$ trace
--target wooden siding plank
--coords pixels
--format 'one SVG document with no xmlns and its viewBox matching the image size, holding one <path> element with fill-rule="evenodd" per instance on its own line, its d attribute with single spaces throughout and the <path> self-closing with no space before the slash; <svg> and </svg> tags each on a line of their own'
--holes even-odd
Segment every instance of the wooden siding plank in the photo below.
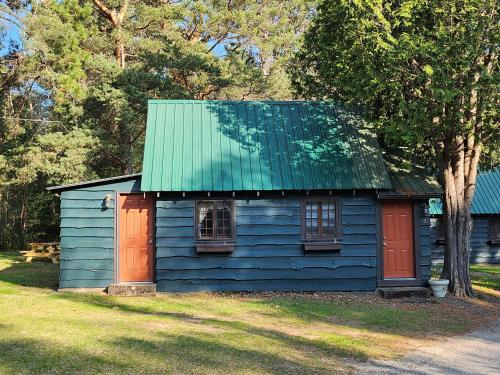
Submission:
<svg viewBox="0 0 500 375">
<path fill-rule="evenodd" d="M 80 189 L 65 191 L 61 193 L 61 201 L 74 199 L 79 200 L 89 200 L 102 201 L 105 197 L 106 194 L 114 194 L 114 189 L 109 187 L 105 188 L 102 186 L 100 190 L 92 191 Z"/>
<path fill-rule="evenodd" d="M 237 216 L 296 216 L 300 216 L 300 208 L 296 207 L 237 207 L 236 212 Z"/>
<path fill-rule="evenodd" d="M 192 242 L 193 232 L 194 231 L 193 226 L 185 226 L 183 227 L 177 227 L 173 228 L 165 227 L 157 227 L 156 230 L 156 238 L 158 239 L 163 238 L 167 239 L 171 238 L 175 236 L 175 238 L 180 237 L 190 237 Z"/>
<path fill-rule="evenodd" d="M 184 200 L 186 201 L 179 200 L 175 201 L 169 200 L 164 200 L 158 199 L 156 202 L 156 207 L 160 208 L 191 208 L 191 210 L 194 206 L 194 202 L 191 200 Z"/>
<path fill-rule="evenodd" d="M 237 215 L 237 225 L 282 225 L 300 225 L 300 215 L 292 215 L 280 216 L 276 215 L 272 216 L 262 216 L 260 217 L 256 215 L 254 216 L 247 216 Z"/>
<path fill-rule="evenodd" d="M 280 208 L 285 207 L 296 208 L 300 208 L 300 202 L 296 199 L 289 199 L 286 198 L 282 199 L 259 199 L 237 200 L 235 201 L 235 205 L 239 208 L 253 208 L 257 207 L 264 208 Z"/>
<path fill-rule="evenodd" d="M 342 205 L 342 215 L 375 215 L 375 206 L 373 205 L 364 205 L 346 206 Z"/>
<path fill-rule="evenodd" d="M 67 227 L 62 227 L 60 232 L 62 237 L 84 237 L 113 238 L 114 234 L 114 227 L 85 227 L 81 228 Z M 90 220 L 88 224 L 91 224 Z"/>
<path fill-rule="evenodd" d="M 261 258 L 255 257 L 234 257 L 205 255 L 201 255 L 193 258 L 181 257 L 157 258 L 157 270 L 188 269 L 214 269 L 237 268 L 279 269 L 297 270 L 302 268 L 317 267 L 332 269 L 348 266 L 357 266 L 376 267 L 376 258 L 348 257 L 265 257 Z"/>
<path fill-rule="evenodd" d="M 65 269 L 61 269 L 60 274 L 60 280 L 113 280 L 113 270 L 85 270 Z"/>
<path fill-rule="evenodd" d="M 376 223 L 376 215 L 374 214 L 372 215 L 343 215 L 342 218 L 342 225 L 344 226 L 357 225 L 375 225 Z"/>
<path fill-rule="evenodd" d="M 105 288 L 112 283 L 112 279 L 106 280 L 102 280 L 88 279 L 80 280 L 74 279 L 76 280 L 60 280 L 59 284 L 59 288 L 63 289 L 66 288 Z"/>
<path fill-rule="evenodd" d="M 193 209 L 191 208 L 179 208 L 173 207 L 167 208 L 161 207 L 157 207 L 156 211 L 157 217 L 169 217 L 174 218 L 172 217 L 183 218 L 192 218 L 193 216 Z"/>
<path fill-rule="evenodd" d="M 372 206 L 376 204 L 376 199 L 373 197 L 343 197 L 342 201 L 342 205 L 345 206 Z"/>
<path fill-rule="evenodd" d="M 83 260 L 75 259 L 70 260 L 66 259 L 62 259 L 60 266 L 61 270 L 65 269 L 68 270 L 70 269 L 75 270 L 108 270 L 113 271 L 113 260 L 103 259 L 87 259 Z"/>
<path fill-rule="evenodd" d="M 362 234 L 354 234 L 350 235 L 347 235 L 343 236 L 342 240 L 342 244 L 355 245 L 368 244 L 375 245 L 376 243 L 376 235 L 374 234 L 366 234 L 368 235 Z"/>
<path fill-rule="evenodd" d="M 114 209 L 103 210 L 99 208 L 90 209 L 84 209 L 76 208 L 70 209 L 66 208 L 66 209 L 61 210 L 60 217 L 63 218 L 86 218 L 90 220 L 94 218 L 104 218 L 102 217 L 113 218 L 114 216 Z"/>
<path fill-rule="evenodd" d="M 87 248 L 70 248 L 64 249 L 61 253 L 61 260 L 74 260 L 97 259 L 95 260 L 102 259 L 113 260 L 114 256 L 114 249 L 112 248 L 105 249 Z"/>
<path fill-rule="evenodd" d="M 237 233 L 238 237 L 246 235 L 256 235 L 260 236 L 269 235 L 295 235 L 300 236 L 301 230 L 300 225 L 265 225 L 257 224 L 255 225 L 237 225 Z"/>
<path fill-rule="evenodd" d="M 105 217 L 103 218 L 93 218 L 89 220 L 88 218 L 61 218 L 60 228 L 114 228 L 114 222 L 113 218 Z"/>
<path fill-rule="evenodd" d="M 237 234 L 237 243 L 240 245 L 263 244 L 274 244 L 278 243 L 283 244 L 296 244 L 301 243 L 300 235 L 284 234 L 276 235 L 278 234 L 272 235 L 241 235 Z"/>
<path fill-rule="evenodd" d="M 112 248 L 114 245 L 114 241 L 112 237 L 108 238 L 88 237 L 65 237 L 67 236 L 61 238 L 61 247 L 63 250 L 67 248 L 89 247 L 90 248 L 96 247 L 107 248 Z"/>
<path fill-rule="evenodd" d="M 375 224 L 371 225 L 352 225 L 342 226 L 342 233 L 343 235 L 362 234 L 370 234 L 375 235 L 376 233 L 376 228 Z"/>
<path fill-rule="evenodd" d="M 168 228 L 185 227 L 193 227 L 194 225 L 194 221 L 193 217 L 188 218 L 180 217 L 182 218 L 174 217 L 175 218 L 167 217 L 160 217 L 156 219 L 156 226 L 157 228 L 162 227 Z"/>
<path fill-rule="evenodd" d="M 376 277 L 376 267 L 349 267 L 338 268 L 333 270 L 321 268 L 311 268 L 299 270 L 284 270 L 276 269 L 270 270 L 248 269 L 225 269 L 195 270 L 168 270 L 168 272 L 159 272 L 156 280 L 187 280 L 196 279 L 205 280 L 209 279 L 216 280 L 236 280 L 240 281 L 263 280 L 299 280 L 332 279 L 336 278 L 349 279 L 370 279 Z"/>
<path fill-rule="evenodd" d="M 104 196 L 103 199 L 62 199 L 60 204 L 61 210 L 68 209 L 93 209 L 106 210 L 103 205 L 104 201 Z M 107 209 L 111 211 L 114 207 L 114 202 L 112 202 L 112 207 Z"/>
<path fill-rule="evenodd" d="M 157 284 L 157 291 L 162 292 L 185 292 L 208 291 L 218 292 L 219 291 L 260 291 L 264 290 L 269 291 L 370 291 L 376 289 L 376 278 L 370 279 L 342 279 L 320 280 L 277 280 L 271 283 L 267 280 L 238 281 L 226 280 L 200 280 L 178 281 L 159 280 Z"/>
<path fill-rule="evenodd" d="M 156 246 L 159 247 L 186 247 L 193 246 L 194 244 L 194 237 L 169 237 L 167 238 L 157 238 L 156 241 Z"/>
</svg>

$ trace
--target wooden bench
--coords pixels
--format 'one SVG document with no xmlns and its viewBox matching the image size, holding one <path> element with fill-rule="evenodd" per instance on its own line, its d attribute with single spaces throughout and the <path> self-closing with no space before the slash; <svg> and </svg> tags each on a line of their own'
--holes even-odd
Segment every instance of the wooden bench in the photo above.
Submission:
<svg viewBox="0 0 500 375">
<path fill-rule="evenodd" d="M 56 264 L 60 262 L 60 244 L 57 242 L 48 242 L 46 243 L 30 243 L 30 250 L 25 251 L 21 251 L 22 256 L 24 257 L 26 262 L 30 262 L 34 259 L 40 259 L 49 258 L 52 262 Z"/>
</svg>

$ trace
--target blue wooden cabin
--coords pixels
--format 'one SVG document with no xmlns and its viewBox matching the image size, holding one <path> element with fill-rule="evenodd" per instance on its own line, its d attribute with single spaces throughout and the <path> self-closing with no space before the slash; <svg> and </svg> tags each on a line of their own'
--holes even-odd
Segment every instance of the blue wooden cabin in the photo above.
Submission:
<svg viewBox="0 0 500 375">
<path fill-rule="evenodd" d="M 470 263 L 500 264 L 500 169 L 490 171 L 483 171 L 478 174 L 475 194 L 473 200 L 471 211 L 473 222 L 473 226 L 471 236 L 471 243 Z M 433 263 L 442 263 L 444 259 L 444 254 L 445 240 L 441 200 L 438 198 L 431 198 L 430 203 L 431 225 L 431 239 L 432 257 Z"/>
<path fill-rule="evenodd" d="M 301 102 L 250 102 L 150 100 L 142 173 L 49 188 L 61 196 L 61 255 L 60 288 L 106 288 L 114 284 L 154 283 L 159 292 L 220 291 L 370 291 L 382 286 L 425 286 L 430 276 L 431 257 L 428 200 L 441 194 L 436 182 L 397 158 L 382 153 L 373 130 L 354 108 L 336 103 Z"/>
</svg>

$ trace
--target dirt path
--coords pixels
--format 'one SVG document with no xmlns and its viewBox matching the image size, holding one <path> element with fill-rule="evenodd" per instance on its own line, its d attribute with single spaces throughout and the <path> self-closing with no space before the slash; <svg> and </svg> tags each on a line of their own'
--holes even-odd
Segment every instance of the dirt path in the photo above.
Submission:
<svg viewBox="0 0 500 375">
<path fill-rule="evenodd" d="M 417 374 L 421 375 L 448 374 L 500 374 L 500 318 L 493 325 L 466 335 L 448 339 L 443 343 L 420 348 L 398 361 L 371 361 L 356 367 L 355 374 Z"/>
</svg>

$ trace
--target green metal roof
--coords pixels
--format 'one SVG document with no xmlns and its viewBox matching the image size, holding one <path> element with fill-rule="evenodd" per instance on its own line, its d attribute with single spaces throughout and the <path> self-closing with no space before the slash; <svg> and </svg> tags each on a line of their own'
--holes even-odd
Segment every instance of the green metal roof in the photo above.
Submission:
<svg viewBox="0 0 500 375">
<path fill-rule="evenodd" d="M 498 169 L 494 171 L 484 172 L 479 172 L 477 179 L 476 188 L 471 209 L 471 214 L 500 214 L 500 170 Z M 442 203 L 440 199 L 429 199 L 429 211 L 431 215 L 442 215 Z"/>
<path fill-rule="evenodd" d="M 149 105 L 141 187 L 143 191 L 209 191 L 351 189 L 390 189 L 391 184 L 375 134 L 355 109 L 336 103 L 315 102 L 229 101 L 210 101 L 150 100 Z"/>
<path fill-rule="evenodd" d="M 442 194 L 442 190 L 436 179 L 421 166 L 401 158 L 394 155 L 384 155 L 384 157 L 389 174 L 392 186 L 391 190 L 382 193 L 379 195 L 398 195 L 421 196 L 439 196 Z"/>
</svg>

